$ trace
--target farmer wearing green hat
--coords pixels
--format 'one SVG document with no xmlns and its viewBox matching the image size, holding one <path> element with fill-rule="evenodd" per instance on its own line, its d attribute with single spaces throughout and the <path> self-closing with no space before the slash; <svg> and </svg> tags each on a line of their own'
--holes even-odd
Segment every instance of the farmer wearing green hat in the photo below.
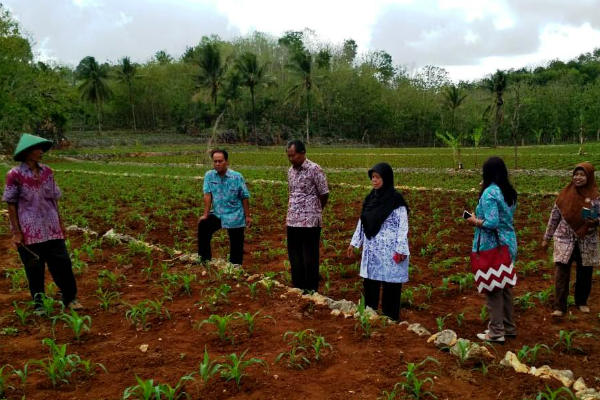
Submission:
<svg viewBox="0 0 600 400">
<path fill-rule="evenodd" d="M 41 296 L 44 292 L 44 277 L 46 264 L 56 284 L 60 289 L 64 306 L 74 309 L 82 309 L 81 305 L 76 299 L 77 290 L 71 262 L 65 243 L 64 229 L 58 210 L 58 203 L 61 193 L 54 180 L 53 173 L 49 167 L 40 163 L 43 153 L 49 150 L 53 143 L 46 139 L 25 133 L 21 137 L 14 153 L 14 160 L 22 163 L 18 166 L 13 168 L 7 173 L 6 184 L 2 200 L 8 203 L 9 217 L 13 239 L 25 268 L 31 294 L 38 309 L 41 305 Z"/>
</svg>

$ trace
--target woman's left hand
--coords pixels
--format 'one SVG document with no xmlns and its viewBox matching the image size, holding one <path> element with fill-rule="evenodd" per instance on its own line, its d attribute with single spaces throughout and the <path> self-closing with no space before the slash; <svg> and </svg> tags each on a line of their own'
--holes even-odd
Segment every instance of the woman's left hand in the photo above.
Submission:
<svg viewBox="0 0 600 400">
<path fill-rule="evenodd" d="M 473 214 L 472 216 L 467 219 L 466 218 L 467 223 L 468 223 L 473 226 L 479 226 L 479 221 Z"/>
</svg>

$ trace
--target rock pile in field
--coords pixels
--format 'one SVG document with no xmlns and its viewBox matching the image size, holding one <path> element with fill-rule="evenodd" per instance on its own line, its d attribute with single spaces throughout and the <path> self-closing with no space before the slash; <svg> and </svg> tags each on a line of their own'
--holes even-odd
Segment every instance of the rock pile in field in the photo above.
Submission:
<svg viewBox="0 0 600 400">
<path fill-rule="evenodd" d="M 429 337 L 427 341 L 429 343 L 433 342 L 435 346 L 441 349 L 448 348 L 456 344 L 458 338 L 456 333 L 453 330 L 447 329 L 436 333 Z"/>
<path fill-rule="evenodd" d="M 512 351 L 507 351 L 504 358 L 500 363 L 501 365 L 512 368 L 519 373 L 526 373 L 544 379 L 554 379 L 558 381 L 564 386 L 568 388 L 572 386 L 574 392 L 578 399 L 585 400 L 600 400 L 600 393 L 596 389 L 587 387 L 583 378 L 581 377 L 576 380 L 575 381 L 573 372 L 570 370 L 562 370 L 554 369 L 547 365 L 544 365 L 540 367 L 530 367 L 519 361 L 517 356 Z"/>
<path fill-rule="evenodd" d="M 419 336 L 431 336 L 431 334 L 425 327 L 418 323 L 413 323 L 408 325 L 407 330 L 416 334 Z"/>
</svg>

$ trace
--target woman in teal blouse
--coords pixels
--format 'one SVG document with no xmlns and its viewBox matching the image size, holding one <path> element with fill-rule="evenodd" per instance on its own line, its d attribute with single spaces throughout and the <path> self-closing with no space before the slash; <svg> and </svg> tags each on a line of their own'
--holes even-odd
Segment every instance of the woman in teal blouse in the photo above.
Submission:
<svg viewBox="0 0 600 400">
<path fill-rule="evenodd" d="M 468 222 L 476 227 L 475 232 L 472 251 L 477 251 L 478 242 L 480 251 L 492 249 L 498 246 L 498 238 L 501 245 L 507 245 L 514 264 L 517 254 L 517 245 L 516 236 L 513 224 L 513 217 L 516 207 L 517 193 L 509 181 L 507 167 L 500 157 L 491 157 L 483 164 L 483 180 L 478 205 L 474 216 L 468 219 Z M 500 342 L 505 342 L 505 336 L 516 337 L 516 329 L 513 319 L 513 299 L 512 288 L 508 285 L 503 289 L 497 289 L 486 293 L 488 307 L 490 315 L 490 321 L 486 331 L 477 335 L 481 340 Z"/>
</svg>

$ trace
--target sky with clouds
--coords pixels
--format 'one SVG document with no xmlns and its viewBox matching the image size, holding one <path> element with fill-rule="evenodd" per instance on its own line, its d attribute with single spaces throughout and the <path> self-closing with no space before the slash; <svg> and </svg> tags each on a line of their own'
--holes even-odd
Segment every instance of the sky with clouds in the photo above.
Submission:
<svg viewBox="0 0 600 400">
<path fill-rule="evenodd" d="M 225 39 L 230 39 L 256 31 L 268 33 L 277 37 L 288 30 L 313 29 L 322 41 L 338 44 L 351 37 L 359 44 L 359 51 L 384 50 L 392 55 L 394 63 L 406 66 L 410 72 L 428 64 L 440 66 L 448 70 L 453 80 L 475 80 L 498 69 L 516 68 L 543 65 L 553 59 L 568 60 L 600 46 L 600 0 L 308 0 L 298 1 L 276 0 L 0 0 L 33 40 L 36 56 L 40 59 L 75 65 L 85 56 L 92 55 L 100 61 L 115 61 L 126 55 L 139 62 L 147 61 L 157 50 L 163 49 L 175 57 L 180 56 L 187 46 L 196 45 L 202 36 L 216 34 Z"/>
</svg>

